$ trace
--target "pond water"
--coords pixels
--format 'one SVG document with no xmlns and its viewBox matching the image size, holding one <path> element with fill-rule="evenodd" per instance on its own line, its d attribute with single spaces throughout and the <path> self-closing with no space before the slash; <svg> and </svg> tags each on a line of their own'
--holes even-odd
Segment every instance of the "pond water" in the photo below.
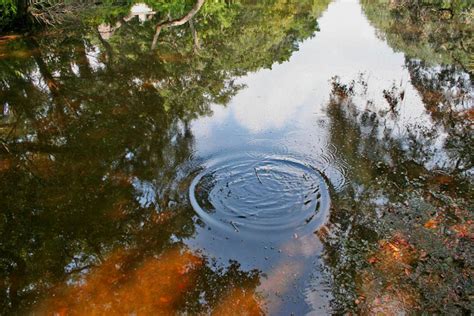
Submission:
<svg viewBox="0 0 474 316">
<path fill-rule="evenodd" d="M 205 3 L 189 24 L 162 29 L 155 48 L 151 48 L 155 24 L 161 20 L 160 11 L 142 4 L 115 16 L 105 9 L 77 24 L 34 33 L 0 36 L 0 196 L 0 313 L 149 314 L 283 315 L 361 313 L 401 314 L 421 312 L 468 313 L 472 296 L 473 233 L 472 210 L 472 123 L 473 115 L 472 60 L 468 53 L 472 40 L 472 8 L 447 13 L 430 8 L 418 11 L 372 1 L 255 1 Z"/>
</svg>

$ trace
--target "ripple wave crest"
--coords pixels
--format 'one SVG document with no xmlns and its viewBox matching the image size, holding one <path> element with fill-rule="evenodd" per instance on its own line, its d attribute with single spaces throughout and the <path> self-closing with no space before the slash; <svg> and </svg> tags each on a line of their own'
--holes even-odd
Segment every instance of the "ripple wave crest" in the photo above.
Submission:
<svg viewBox="0 0 474 316">
<path fill-rule="evenodd" d="M 264 156 L 247 154 L 239 156 L 234 156 L 208 161 L 203 169 L 193 180 L 189 189 L 191 204 L 201 219 L 211 227 L 258 238 L 267 239 L 284 235 L 297 235 L 312 232 L 324 223 L 328 215 L 330 201 L 328 187 L 324 178 L 319 171 L 301 161 L 288 157 L 278 155 Z"/>
</svg>

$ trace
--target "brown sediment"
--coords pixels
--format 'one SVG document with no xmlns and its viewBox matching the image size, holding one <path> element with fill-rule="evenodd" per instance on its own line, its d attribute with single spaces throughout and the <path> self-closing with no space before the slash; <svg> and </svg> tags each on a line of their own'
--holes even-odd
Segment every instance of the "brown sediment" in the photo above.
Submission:
<svg viewBox="0 0 474 316">
<path fill-rule="evenodd" d="M 238 316 L 245 315 L 249 316 L 258 315 L 264 315 L 264 313 L 261 300 L 255 292 L 256 291 L 248 289 L 242 288 L 238 288 L 236 289 L 232 289 L 220 302 L 213 311 L 211 315 L 219 316 L 223 315 L 227 316 L 234 315 Z"/>
<path fill-rule="evenodd" d="M 196 275 L 195 271 L 203 264 L 203 259 L 186 250 L 182 251 L 176 248 L 168 250 L 157 258 L 149 258 L 137 266 L 133 267 L 133 254 L 122 249 L 114 252 L 100 266 L 91 268 L 91 272 L 80 281 L 73 285 L 63 285 L 58 287 L 57 294 L 49 297 L 37 311 L 41 313 L 93 315 L 121 315 L 134 313 L 150 315 L 154 314 L 169 315 L 176 313 L 177 306 L 187 289 L 194 285 Z"/>
<path fill-rule="evenodd" d="M 415 248 L 399 234 L 395 234 L 391 239 L 379 241 L 379 249 L 368 258 L 367 262 L 371 264 L 370 268 L 365 269 L 357 276 L 356 281 L 357 291 L 359 296 L 355 302 L 361 312 L 365 314 L 386 315 L 398 315 L 418 309 L 419 292 L 412 286 L 397 281 L 400 277 L 407 276 L 412 273 L 412 264 L 420 257 Z"/>
</svg>

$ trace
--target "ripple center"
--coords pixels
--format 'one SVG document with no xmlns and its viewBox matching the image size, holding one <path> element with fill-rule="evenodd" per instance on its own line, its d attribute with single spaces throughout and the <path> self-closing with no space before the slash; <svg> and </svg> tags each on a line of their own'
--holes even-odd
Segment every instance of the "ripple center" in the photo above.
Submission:
<svg viewBox="0 0 474 316">
<path fill-rule="evenodd" d="M 193 180 L 189 189 L 191 203 L 194 209 L 202 220 L 211 227 L 229 232 L 233 232 L 266 239 L 283 234 L 301 234 L 312 232 L 324 223 L 329 212 L 329 192 L 327 184 L 320 172 L 300 161 L 288 157 L 274 156 L 261 157 L 257 156 L 244 155 L 209 161 L 206 166 Z"/>
</svg>

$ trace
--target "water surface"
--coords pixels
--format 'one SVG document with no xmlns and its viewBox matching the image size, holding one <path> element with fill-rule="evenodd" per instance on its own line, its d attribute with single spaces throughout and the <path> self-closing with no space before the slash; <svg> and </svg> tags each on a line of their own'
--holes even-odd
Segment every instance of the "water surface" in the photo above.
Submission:
<svg viewBox="0 0 474 316">
<path fill-rule="evenodd" d="M 467 312 L 469 307 L 472 235 L 472 76 L 461 49 L 453 48 L 441 54 L 436 46 L 446 39 L 433 36 L 434 44 L 426 48 L 423 41 L 407 32 L 423 27 L 406 13 L 371 1 L 278 1 L 205 4 L 192 23 L 161 32 L 156 49 L 149 48 L 160 13 L 100 17 L 63 30 L 48 29 L 37 34 L 0 37 L 0 120 L 0 184 L 2 217 L 0 227 L 1 313 L 156 314 L 334 314 L 350 312 L 368 313 Z M 456 15 L 450 20 L 435 15 L 434 22 L 456 29 L 466 40 L 470 36 Z M 394 28 L 402 18 L 412 25 L 405 31 Z"/>
</svg>

